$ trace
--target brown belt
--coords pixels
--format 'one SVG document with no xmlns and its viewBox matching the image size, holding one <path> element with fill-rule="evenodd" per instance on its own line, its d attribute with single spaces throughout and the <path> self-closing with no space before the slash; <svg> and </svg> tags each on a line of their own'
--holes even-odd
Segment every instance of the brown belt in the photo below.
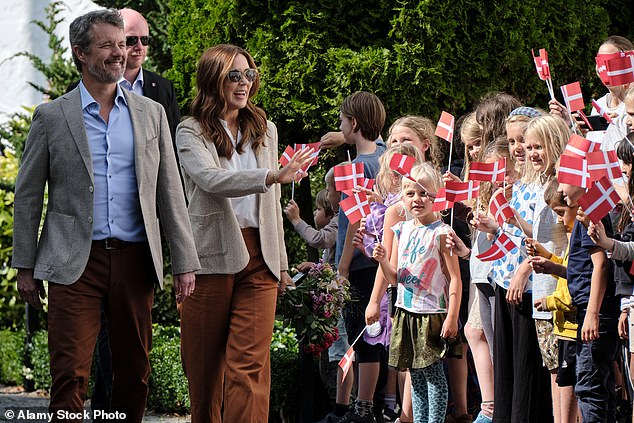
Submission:
<svg viewBox="0 0 634 423">
<path fill-rule="evenodd" d="M 115 238 L 107 238 L 99 240 L 92 240 L 92 246 L 106 250 L 119 250 L 124 249 L 131 246 L 140 244 L 136 242 L 131 242 L 125 241 Z"/>
</svg>

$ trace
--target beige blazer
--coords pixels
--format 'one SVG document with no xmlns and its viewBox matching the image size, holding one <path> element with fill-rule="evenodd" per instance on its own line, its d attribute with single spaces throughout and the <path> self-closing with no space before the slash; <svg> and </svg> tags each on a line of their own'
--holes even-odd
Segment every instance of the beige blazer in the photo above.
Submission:
<svg viewBox="0 0 634 423">
<path fill-rule="evenodd" d="M 12 266 L 16 268 L 34 269 L 34 278 L 62 284 L 71 284 L 78 280 L 86 267 L 91 249 L 94 181 L 91 155 L 84 125 L 79 88 L 76 88 L 58 99 L 38 106 L 34 114 L 16 183 L 14 207 L 14 234 Z M 170 246 L 173 273 L 177 274 L 195 271 L 200 268 L 188 218 L 166 116 L 162 106 L 156 102 L 123 90 L 128 104 L 134 133 L 135 153 L 135 165 L 142 215 L 158 282 L 163 285 L 163 261 L 159 226 L 163 227 L 165 236 Z M 44 190 L 48 185 L 48 203 L 41 235 L 37 238 L 43 209 Z"/>
<path fill-rule="evenodd" d="M 258 194 L 259 214 L 259 231 L 262 248 L 263 257 L 268 267 L 276 278 L 280 279 L 280 272 L 288 269 L 284 238 L 280 199 L 280 185 L 266 186 L 265 181 L 268 171 L 277 169 L 278 152 L 277 129 L 271 121 L 267 122 L 267 131 L 265 144 L 256 154 L 258 169 L 235 171 L 225 169 L 226 161 L 219 158 L 214 144 L 205 139 L 198 121 L 189 117 L 178 126 L 176 134 L 176 142 L 185 185 L 186 194 L 189 202 L 188 211 L 201 266 L 200 274 L 236 274 L 247 266 L 249 259 L 249 254 L 240 231 L 240 227 L 232 209 L 230 198 L 254 193 Z"/>
</svg>

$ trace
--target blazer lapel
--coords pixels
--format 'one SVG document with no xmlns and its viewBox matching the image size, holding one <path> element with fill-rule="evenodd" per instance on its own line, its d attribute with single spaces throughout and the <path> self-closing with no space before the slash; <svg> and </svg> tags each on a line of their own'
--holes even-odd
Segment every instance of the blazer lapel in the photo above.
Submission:
<svg viewBox="0 0 634 423">
<path fill-rule="evenodd" d="M 144 96 L 158 102 L 158 85 L 156 81 L 152 75 L 143 69 L 143 79 L 144 83 L 143 88 Z"/>
<path fill-rule="evenodd" d="M 76 145 L 92 181 L 94 182 L 93 175 L 93 167 L 91 155 L 83 119 L 83 113 L 81 105 L 81 97 L 79 88 L 76 88 L 63 96 L 63 100 L 61 104 L 62 111 L 69 127 L 69 131 Z"/>
<path fill-rule="evenodd" d="M 134 140 L 135 168 L 136 172 L 137 184 L 140 193 L 142 190 L 142 185 L 143 181 L 142 176 L 144 175 L 143 166 L 145 162 L 142 157 L 146 147 L 146 136 L 143 129 L 146 128 L 146 116 L 140 104 L 135 97 L 135 95 L 131 94 L 126 90 L 122 90 L 127 101 L 133 128 Z"/>
</svg>

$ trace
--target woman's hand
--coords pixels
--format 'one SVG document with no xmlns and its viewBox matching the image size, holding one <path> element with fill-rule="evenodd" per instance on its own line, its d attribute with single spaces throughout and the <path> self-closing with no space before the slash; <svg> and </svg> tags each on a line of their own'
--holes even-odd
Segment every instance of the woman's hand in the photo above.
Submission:
<svg viewBox="0 0 634 423">
<path fill-rule="evenodd" d="M 294 181 L 299 182 L 307 173 L 301 169 L 306 167 L 315 159 L 310 156 L 314 153 L 314 148 L 306 148 L 295 153 L 287 165 L 281 168 L 277 173 L 276 182 L 282 184 L 287 184 Z"/>
<path fill-rule="evenodd" d="M 285 291 L 287 287 L 291 287 L 294 286 L 292 279 L 289 275 L 287 271 L 282 271 L 280 276 L 280 280 L 278 286 L 278 296 L 283 294 Z"/>
<path fill-rule="evenodd" d="M 300 210 L 297 204 L 294 200 L 291 199 L 288 204 L 284 209 L 284 212 L 291 223 L 291 224 L 295 225 L 297 223 L 301 221 L 300 214 Z"/>
<path fill-rule="evenodd" d="M 446 248 L 449 250 L 453 250 L 457 255 L 457 256 L 462 258 L 467 256 L 472 252 L 457 235 L 453 229 L 446 235 Z"/>
<path fill-rule="evenodd" d="M 458 334 L 458 328 L 457 319 L 451 319 L 447 318 L 442 325 L 441 334 L 440 334 L 442 338 L 449 339 L 455 338 Z"/>
</svg>

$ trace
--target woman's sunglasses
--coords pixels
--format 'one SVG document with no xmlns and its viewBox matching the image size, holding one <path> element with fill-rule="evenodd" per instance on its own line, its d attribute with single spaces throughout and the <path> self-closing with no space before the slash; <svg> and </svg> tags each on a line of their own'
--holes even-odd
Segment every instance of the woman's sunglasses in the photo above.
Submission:
<svg viewBox="0 0 634 423">
<path fill-rule="evenodd" d="M 243 72 L 238 70 L 232 70 L 228 72 L 227 77 L 231 82 L 240 82 L 243 77 L 250 82 L 254 82 L 257 79 L 258 73 L 256 69 L 247 69 Z"/>
</svg>

